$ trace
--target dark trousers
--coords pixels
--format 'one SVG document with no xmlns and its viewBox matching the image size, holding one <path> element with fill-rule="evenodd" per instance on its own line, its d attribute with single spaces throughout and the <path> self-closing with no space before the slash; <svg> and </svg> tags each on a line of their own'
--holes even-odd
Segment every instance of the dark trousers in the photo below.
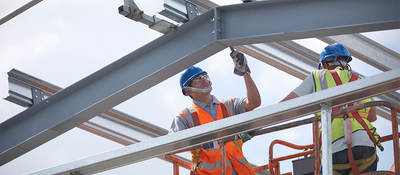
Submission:
<svg viewBox="0 0 400 175">
<path fill-rule="evenodd" d="M 356 147 L 352 147 L 352 151 L 353 155 L 355 161 L 360 160 L 371 160 L 366 162 L 365 161 L 364 165 L 357 165 L 359 168 L 360 173 L 370 172 L 372 171 L 376 171 L 377 167 L 378 158 L 376 155 L 376 159 L 371 159 L 376 153 L 376 151 L 374 147 L 362 146 L 354 146 Z M 341 169 L 336 169 L 337 166 L 348 165 L 350 165 L 347 149 L 346 149 L 339 152 L 334 153 L 332 156 L 333 156 L 332 160 L 333 164 L 333 174 L 336 175 L 347 175 L 351 173 L 352 173 L 351 165 L 349 168 L 344 169 L 340 168 Z M 366 165 L 366 168 L 360 169 L 360 167 L 365 167 Z"/>
</svg>

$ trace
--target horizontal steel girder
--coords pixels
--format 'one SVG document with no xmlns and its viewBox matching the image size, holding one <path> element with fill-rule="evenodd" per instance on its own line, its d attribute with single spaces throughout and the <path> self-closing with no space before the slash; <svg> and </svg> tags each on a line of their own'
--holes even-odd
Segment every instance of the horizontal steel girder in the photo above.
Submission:
<svg viewBox="0 0 400 175">
<path fill-rule="evenodd" d="M 400 88 L 400 68 L 377 75 L 329 89 L 266 107 L 256 110 L 240 114 L 232 117 L 185 130 L 138 143 L 130 146 L 77 161 L 49 169 L 34 173 L 34 175 L 67 174 L 78 172 L 82 174 L 92 174 L 110 169 L 137 162 L 178 151 L 182 151 L 207 142 L 234 136 L 240 133 L 258 129 L 298 118 L 308 114 L 315 113 L 321 109 L 321 104 L 335 106 L 358 100 L 362 98 L 369 97 L 396 90 Z"/>
<path fill-rule="evenodd" d="M 384 3 L 373 0 L 341 0 L 333 1 L 301 0 L 283 1 L 274 0 L 260 2 L 218 7 L 205 13 L 179 28 L 174 32 L 163 36 L 70 86 L 39 104 L 24 111 L 0 125 L 0 166 L 27 152 L 101 113 L 136 95 L 183 70 L 188 67 L 205 59 L 230 45 L 239 45 L 314 37 L 400 28 L 400 15 L 398 11 L 400 1 L 394 0 L 389 0 Z M 340 9 L 340 13 L 327 13 L 333 9 Z"/>
<path fill-rule="evenodd" d="M 352 55 L 382 71 L 386 71 L 398 68 L 400 67 L 400 54 L 389 49 L 362 35 L 360 34 L 355 34 L 353 35 L 343 35 L 323 37 L 319 39 L 330 44 L 335 43 L 339 43 L 343 44 L 348 48 L 349 48 Z"/>
<path fill-rule="evenodd" d="M 301 79 L 305 79 L 315 68 L 318 63 L 318 54 L 292 41 L 281 41 L 277 42 L 256 44 L 235 47 L 243 52 L 248 54 L 260 60 L 294 76 Z M 362 43 L 369 47 L 374 46 L 372 47 L 376 48 L 374 54 L 379 53 L 380 57 L 378 59 L 392 60 L 393 64 L 396 60 L 396 59 L 400 60 L 400 56 L 398 57 L 395 56 L 394 51 L 387 49 L 377 49 L 384 47 L 373 41 L 369 41 L 366 43 L 362 42 L 358 43 L 357 48 L 361 48 Z M 381 100 L 387 101 L 396 104 L 400 104 L 400 97 L 399 93 L 395 92 L 390 92 L 385 94 L 378 96 Z M 377 113 L 381 116 L 388 120 L 391 120 L 391 112 L 384 107 L 377 106 Z M 348 39 L 351 40 L 345 42 L 352 42 L 352 40 L 360 41 L 361 35 L 349 35 Z M 372 54 L 364 54 L 365 59 L 373 60 L 378 58 L 374 58 Z M 388 63 L 380 65 L 390 66 Z M 358 73 L 362 78 L 366 77 Z M 354 48 L 351 46 L 346 46 L 349 48 Z M 391 57 L 386 55 L 394 55 Z M 339 36 L 345 36 L 344 34 Z M 331 38 L 337 36 L 332 36 Z"/>
</svg>

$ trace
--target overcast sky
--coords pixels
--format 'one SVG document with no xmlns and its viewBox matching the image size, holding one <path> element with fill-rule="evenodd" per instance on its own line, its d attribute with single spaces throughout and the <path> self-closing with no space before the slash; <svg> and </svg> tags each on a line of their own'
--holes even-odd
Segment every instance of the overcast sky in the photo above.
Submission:
<svg viewBox="0 0 400 175">
<path fill-rule="evenodd" d="M 44 1 L 15 18 L 0 26 L 0 97 L 5 98 L 8 94 L 7 72 L 14 68 L 53 84 L 65 88 L 155 39 L 162 35 L 150 29 L 146 26 L 119 15 L 117 8 L 123 4 L 122 0 L 117 1 L 105 0 L 59 0 L 57 1 Z M 0 167 L 0 174 L 25 174 L 52 167 L 101 153 L 121 148 L 123 146 L 77 128 L 70 131 L 52 140 L 16 159 Z M 172 119 L 185 107 L 191 104 L 191 100 L 181 94 L 178 74 L 114 108 L 169 130 Z M 262 107 L 277 103 L 302 81 L 253 58 L 248 57 L 252 75 L 260 91 L 262 98 Z M 246 96 L 243 78 L 233 75 L 233 66 L 227 49 L 220 52 L 197 65 L 207 70 L 213 83 L 213 94 L 220 99 Z M 301 145 L 312 144 L 312 134 L 310 124 L 292 129 L 265 135 L 254 138 L 244 145 L 244 152 L 250 162 L 259 165 L 268 163 L 268 147 L 270 142 L 275 139 L 281 139 Z M 104 172 L 99 174 L 172 174 L 172 164 L 158 159 L 153 159 Z M 388 47 L 400 53 L 399 37 L 400 30 L 393 30 L 365 34 Z M 4 100 L 0 100 L 0 123 L 26 109 Z M 378 169 L 388 169 L 393 162 L 392 142 L 386 142 L 384 152 L 377 151 L 380 158 Z M 148 14 L 153 15 L 162 10 L 162 0 L 137 1 L 138 6 Z M 16 0 L 12 1 L 0 0 L 0 16 L 4 16 L 29 1 L 25 0 Z M 371 76 L 381 72 L 355 59 L 351 64 L 353 69 L 365 75 Z M 326 44 L 314 39 L 296 41 L 319 53 Z M 375 125 L 382 136 L 390 134 L 390 123 L 384 119 L 379 118 Z M 282 156 L 295 152 L 286 148 L 277 147 L 275 156 Z M 281 162 L 281 172 L 291 171 L 291 161 Z M 226 4 L 231 2 L 222 1 Z"/>
</svg>

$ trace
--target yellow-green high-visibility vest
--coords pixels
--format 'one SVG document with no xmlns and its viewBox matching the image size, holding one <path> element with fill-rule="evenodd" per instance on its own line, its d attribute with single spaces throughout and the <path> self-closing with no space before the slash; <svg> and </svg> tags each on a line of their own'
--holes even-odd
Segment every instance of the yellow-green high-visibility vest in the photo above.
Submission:
<svg viewBox="0 0 400 175">
<path fill-rule="evenodd" d="M 334 78 L 330 70 L 324 69 L 320 70 L 313 71 L 313 76 L 315 88 L 316 92 L 337 86 Z M 344 138 L 344 122 L 343 115 L 336 117 L 332 120 L 332 143 L 339 139 Z M 383 148 L 379 141 L 380 137 L 375 128 L 367 119 L 370 108 L 367 108 L 358 110 L 357 112 L 362 119 L 366 124 L 374 137 L 378 147 L 383 151 Z M 340 67 L 338 67 L 333 70 L 334 72 L 335 70 L 341 81 L 343 84 L 348 83 L 352 76 L 351 72 Z M 354 118 L 352 113 L 348 113 L 349 120 L 351 120 L 352 124 L 352 131 L 353 133 L 359 130 L 364 130 L 364 127 Z M 355 104 L 360 103 L 365 103 L 371 101 L 370 97 L 359 102 L 354 102 Z M 338 110 L 338 108 L 333 108 L 333 111 Z M 315 114 L 320 116 L 320 113 Z"/>
</svg>

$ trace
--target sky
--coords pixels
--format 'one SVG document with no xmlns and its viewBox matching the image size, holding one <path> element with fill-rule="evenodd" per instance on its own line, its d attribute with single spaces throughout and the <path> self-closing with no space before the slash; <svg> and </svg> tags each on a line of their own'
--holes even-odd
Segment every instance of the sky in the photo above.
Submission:
<svg viewBox="0 0 400 175">
<path fill-rule="evenodd" d="M 162 35 L 146 26 L 119 15 L 117 9 L 124 1 L 88 0 L 83 1 L 75 0 L 59 0 L 57 1 L 44 1 L 4 24 L 0 26 L 0 97 L 8 96 L 7 72 L 14 68 L 63 88 L 67 87 L 146 44 Z M 0 167 L 0 174 L 12 175 L 17 174 L 27 174 L 91 156 L 117 149 L 123 146 L 77 128 L 75 128 L 4 165 Z M 191 104 L 190 98 L 183 96 L 179 86 L 179 73 L 114 108 L 121 111 L 161 127 L 168 130 L 174 116 L 178 114 L 180 110 Z M 262 104 L 260 108 L 277 103 L 302 82 L 300 80 L 277 69 L 248 56 L 249 65 L 252 72 L 252 76 L 261 94 Z M 229 51 L 226 49 L 197 64 L 208 72 L 213 83 L 213 94 L 220 100 L 234 97 L 245 97 L 246 93 L 243 79 L 233 74 L 233 64 L 229 56 Z M 312 135 L 311 124 L 291 129 L 255 137 L 244 145 L 244 154 L 251 163 L 262 165 L 266 164 L 268 160 L 268 146 L 273 139 L 280 139 L 300 145 L 312 144 Z M 152 159 L 103 172 L 98 174 L 173 174 L 172 164 L 158 159 Z M 400 31 L 396 30 L 366 33 L 365 35 L 400 53 L 400 46 L 394 38 L 398 38 Z M 0 121 L 1 123 L 26 109 L 0 98 Z M 163 0 L 136 1 L 138 6 L 147 14 L 161 16 L 156 13 L 162 10 Z M 384 144 L 386 151 L 377 153 L 380 158 L 378 169 L 389 169 L 393 161 L 392 143 L 388 142 Z M 16 0 L 12 1 L 0 0 L 0 17 L 30 1 L 26 0 Z M 368 76 L 377 75 L 379 71 L 355 59 L 351 64 L 354 70 Z M 326 44 L 314 39 L 304 39 L 297 42 L 319 53 Z M 387 120 L 379 118 L 374 124 L 381 136 L 388 135 L 391 131 Z M 275 150 L 275 157 L 294 153 L 296 152 L 287 148 L 278 146 Z M 291 161 L 281 162 L 281 172 L 291 172 Z M 214 1 L 219 4 L 238 3 L 242 1 L 221 1 Z M 181 169 L 181 174 L 186 174 L 187 170 Z M 154 105 L 159 109 L 153 110 Z"/>
</svg>

